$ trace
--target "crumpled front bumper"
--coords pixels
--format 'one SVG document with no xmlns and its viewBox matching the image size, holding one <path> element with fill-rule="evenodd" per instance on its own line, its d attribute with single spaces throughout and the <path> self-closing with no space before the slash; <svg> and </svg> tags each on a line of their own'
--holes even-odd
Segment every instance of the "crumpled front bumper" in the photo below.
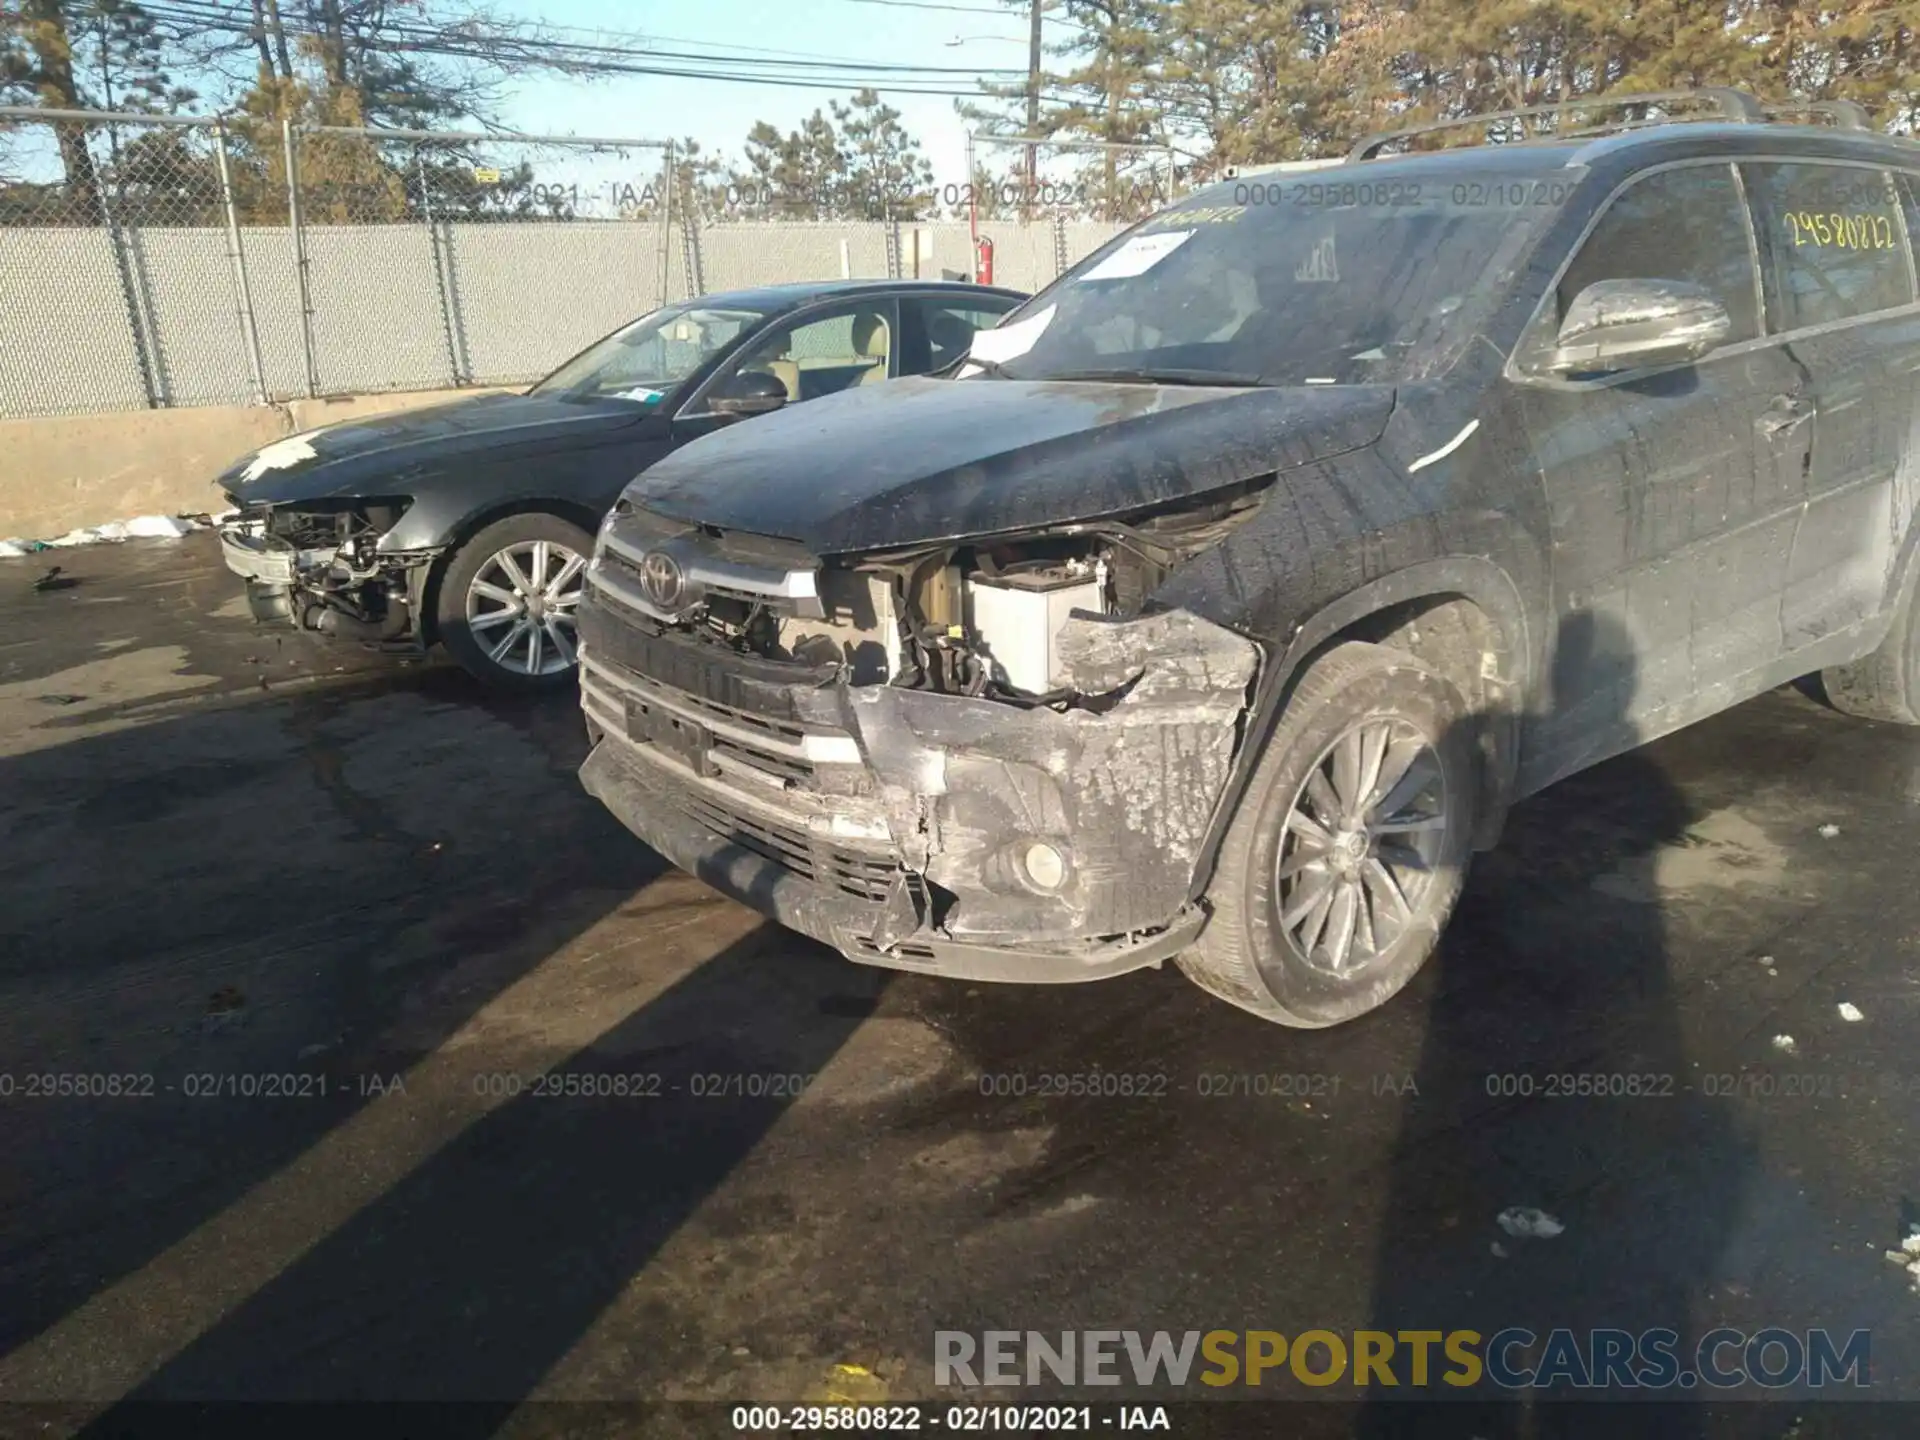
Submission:
<svg viewBox="0 0 1920 1440">
<path fill-rule="evenodd" d="M 310 551 L 307 556 L 267 534 L 265 520 L 257 518 L 242 518 L 226 522 L 218 529 L 222 555 L 227 568 L 244 580 L 250 612 L 257 621 L 295 621 L 294 591 L 302 561 L 313 558 Z"/>
<path fill-rule="evenodd" d="M 720 890 L 862 962 L 977 979 L 1037 982 L 1097 979 L 1165 959 L 1189 945 L 1206 918 L 1187 901 L 1193 875 L 1227 782 L 1259 656 L 1251 641 L 1180 611 L 1117 622 L 1071 620 L 1059 638 L 1068 684 L 1087 701 L 1065 712 L 880 685 L 849 686 L 770 664 L 668 634 L 648 633 L 590 596 L 581 613 L 583 703 L 596 743 L 582 782 L 644 841 Z M 1064 860 L 1061 884 L 1042 889 L 1019 861 L 1038 842 Z"/>
<path fill-rule="evenodd" d="M 362 614 L 351 601 L 376 572 L 350 570 L 339 547 L 298 548 L 269 531 L 266 519 L 256 514 L 229 520 L 218 529 L 223 559 L 228 569 L 244 580 L 249 608 L 256 621 L 288 622 L 307 630 L 393 646 L 411 633 L 411 643 L 419 643 L 417 619 L 427 568 L 437 552 L 413 552 L 381 558 L 387 574 L 401 577 L 382 594 L 383 613 Z"/>
</svg>

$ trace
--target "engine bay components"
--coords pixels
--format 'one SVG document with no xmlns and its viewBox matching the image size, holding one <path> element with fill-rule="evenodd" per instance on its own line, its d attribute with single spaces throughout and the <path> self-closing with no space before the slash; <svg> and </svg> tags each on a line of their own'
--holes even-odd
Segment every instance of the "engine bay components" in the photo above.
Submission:
<svg viewBox="0 0 1920 1440">
<path fill-rule="evenodd" d="M 1105 613 L 1106 561 L 1077 558 L 1062 562 L 1032 561 L 1001 570 L 978 570 L 966 580 L 967 629 L 985 662 L 992 682 L 1003 687 L 1037 696 L 1052 691 L 1062 684 L 1061 666 L 1056 656 L 1056 640 L 1062 628 L 1075 610 Z"/>
</svg>

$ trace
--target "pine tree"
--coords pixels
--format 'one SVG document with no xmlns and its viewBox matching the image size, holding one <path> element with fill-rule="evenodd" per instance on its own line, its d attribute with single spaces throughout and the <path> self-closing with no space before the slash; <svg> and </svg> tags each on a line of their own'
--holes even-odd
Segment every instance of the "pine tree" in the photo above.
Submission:
<svg viewBox="0 0 1920 1440">
<path fill-rule="evenodd" d="M 849 218 L 880 219 L 913 219 L 930 212 L 933 202 L 932 167 L 919 150 L 918 143 L 900 124 L 900 111 L 884 104 L 872 89 L 857 91 L 849 103 L 831 102 L 830 108 L 838 127 L 839 174 L 845 178 L 839 214 Z"/>
</svg>

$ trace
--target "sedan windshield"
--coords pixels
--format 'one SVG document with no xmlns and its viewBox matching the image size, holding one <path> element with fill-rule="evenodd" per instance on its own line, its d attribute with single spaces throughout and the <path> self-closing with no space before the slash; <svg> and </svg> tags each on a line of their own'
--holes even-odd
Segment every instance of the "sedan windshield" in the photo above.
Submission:
<svg viewBox="0 0 1920 1440">
<path fill-rule="evenodd" d="M 577 399 L 614 399 L 654 406 L 714 355 L 765 318 L 764 312 L 734 307 L 716 308 L 695 302 L 658 309 L 596 343 L 537 384 L 530 393 Z"/>
<path fill-rule="evenodd" d="M 1333 182 L 1293 177 L 1218 185 L 1111 242 L 976 342 L 973 353 L 993 375 L 1022 380 L 1107 379 L 1179 384 L 1270 385 L 1399 383 L 1438 373 L 1480 327 L 1546 222 L 1559 212 L 1583 172 L 1562 168 L 1524 175 L 1510 168 L 1487 174 Z"/>
</svg>

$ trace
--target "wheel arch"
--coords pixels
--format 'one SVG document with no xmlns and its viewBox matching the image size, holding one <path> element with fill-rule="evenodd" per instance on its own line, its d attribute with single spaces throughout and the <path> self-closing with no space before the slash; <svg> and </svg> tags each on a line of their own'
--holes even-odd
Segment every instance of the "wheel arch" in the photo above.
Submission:
<svg viewBox="0 0 1920 1440">
<path fill-rule="evenodd" d="M 438 604 L 442 582 L 454 559 L 472 537 L 487 526 L 519 514 L 550 515 L 576 525 L 592 536 L 597 531 L 602 517 L 580 502 L 555 496 L 504 498 L 472 511 L 450 529 L 450 539 L 424 570 L 414 602 L 421 644 L 427 646 L 439 642 Z"/>
<path fill-rule="evenodd" d="M 1485 850 L 1496 844 L 1514 793 L 1520 755 L 1521 721 L 1533 681 L 1533 638 L 1518 588 L 1504 570 L 1486 557 L 1462 556 L 1425 560 L 1368 583 L 1333 599 L 1292 629 L 1281 646 L 1271 646 L 1247 718 L 1243 744 L 1196 869 L 1191 894 L 1197 900 L 1210 885 L 1220 846 L 1261 757 L 1302 675 L 1322 653 L 1349 641 L 1365 641 L 1408 651 L 1459 685 L 1484 722 L 1478 739 L 1484 763 L 1474 846 Z"/>
</svg>

